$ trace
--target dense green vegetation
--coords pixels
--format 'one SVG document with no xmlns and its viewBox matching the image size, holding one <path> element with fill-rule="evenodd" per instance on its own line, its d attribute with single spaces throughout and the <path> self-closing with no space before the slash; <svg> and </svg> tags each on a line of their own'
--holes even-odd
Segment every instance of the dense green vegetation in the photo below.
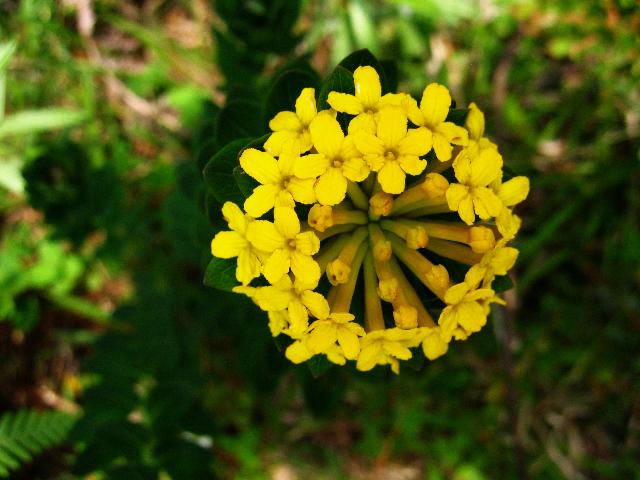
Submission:
<svg viewBox="0 0 640 480">
<path fill-rule="evenodd" d="M 612 479 L 640 477 L 640 288 L 640 8 L 631 0 L 540 2 L 518 0 L 449 2 L 444 0 L 328 1 L 85 1 L 12 0 L 0 4 L 0 477 L 11 469 L 15 478 L 215 478 L 259 478 Z M 270 116 L 296 98 L 291 86 L 301 78 L 320 82 L 342 58 L 362 47 L 396 64 L 383 64 L 400 89 L 416 94 L 429 80 L 447 83 L 462 106 L 473 100 L 487 112 L 487 132 L 500 145 L 507 167 L 532 179 L 532 193 L 517 213 L 525 220 L 516 245 L 521 251 L 506 308 L 494 307 L 490 326 L 434 363 L 405 368 L 398 377 L 380 368 L 370 375 L 338 367 L 323 372 L 289 364 L 270 335 L 264 314 L 243 298 L 203 286 L 211 236 L 222 226 L 215 188 L 222 172 L 201 173 L 212 155 L 234 139 L 261 137 Z M 285 83 L 279 74 L 294 69 Z"/>
</svg>

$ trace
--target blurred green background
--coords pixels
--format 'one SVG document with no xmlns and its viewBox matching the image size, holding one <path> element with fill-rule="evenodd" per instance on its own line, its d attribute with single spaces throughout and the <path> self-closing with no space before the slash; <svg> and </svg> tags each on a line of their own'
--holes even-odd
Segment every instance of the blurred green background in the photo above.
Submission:
<svg viewBox="0 0 640 480">
<path fill-rule="evenodd" d="M 18 479 L 391 479 L 403 480 L 576 479 L 640 479 L 640 8 L 635 0 L 564 1 L 502 0 L 215 0 L 5 0 L 0 2 L 0 474 Z M 216 149 L 235 136 L 259 136 L 266 130 L 260 104 L 280 71 L 291 65 L 327 75 L 342 58 L 360 47 L 397 62 L 401 90 L 417 94 L 430 80 L 446 83 L 460 106 L 474 101 L 487 113 L 488 133 L 498 144 L 509 168 L 532 179 L 532 193 L 518 212 L 525 222 L 516 244 L 521 252 L 506 308 L 495 307 L 489 327 L 435 362 L 394 375 L 381 369 L 366 375 L 349 368 L 333 368 L 315 379 L 308 367 L 289 365 L 268 332 L 266 316 L 242 298 L 205 287 L 201 281 L 210 256 L 208 243 L 220 222 L 217 206 L 202 181 L 202 167 Z"/>
</svg>

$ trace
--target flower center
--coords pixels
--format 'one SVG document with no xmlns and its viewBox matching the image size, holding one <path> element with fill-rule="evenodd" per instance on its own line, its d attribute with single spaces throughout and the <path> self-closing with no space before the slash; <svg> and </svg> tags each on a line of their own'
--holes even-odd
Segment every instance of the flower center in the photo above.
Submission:
<svg viewBox="0 0 640 480">
<path fill-rule="evenodd" d="M 387 150 L 385 153 L 385 160 L 388 161 L 395 161 L 397 157 L 397 154 L 395 150 Z"/>
<path fill-rule="evenodd" d="M 289 239 L 287 243 L 288 248 L 292 250 L 296 250 L 297 246 L 296 244 L 296 240 L 294 239 Z"/>
<path fill-rule="evenodd" d="M 283 190 L 287 189 L 290 181 L 291 180 L 291 176 L 283 176 L 280 183 Z"/>
<path fill-rule="evenodd" d="M 344 160 L 340 157 L 335 157 L 332 162 L 332 166 L 335 168 L 341 168 L 344 162 Z"/>
</svg>

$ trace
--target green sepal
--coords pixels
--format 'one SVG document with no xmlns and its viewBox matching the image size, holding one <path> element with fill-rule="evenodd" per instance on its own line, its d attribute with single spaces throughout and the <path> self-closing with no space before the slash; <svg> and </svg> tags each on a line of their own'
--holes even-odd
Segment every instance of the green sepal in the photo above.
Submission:
<svg viewBox="0 0 640 480">
<path fill-rule="evenodd" d="M 278 77 L 272 85 L 266 98 L 263 114 L 263 122 L 266 126 L 270 120 L 280 111 L 295 111 L 295 102 L 303 89 L 309 87 L 317 89 L 319 78 L 312 71 L 306 70 L 296 69 L 284 72 Z"/>
<path fill-rule="evenodd" d="M 223 259 L 215 257 L 212 257 L 205 271 L 203 282 L 204 285 L 210 287 L 225 291 L 231 291 L 233 287 L 238 286 L 235 273 L 236 271 L 236 259 Z"/>
</svg>

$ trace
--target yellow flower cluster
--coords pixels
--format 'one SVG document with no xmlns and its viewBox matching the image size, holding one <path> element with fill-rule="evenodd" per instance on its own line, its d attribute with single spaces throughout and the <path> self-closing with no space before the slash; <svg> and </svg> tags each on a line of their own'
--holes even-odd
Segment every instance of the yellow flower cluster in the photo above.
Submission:
<svg viewBox="0 0 640 480">
<path fill-rule="evenodd" d="M 381 82 L 375 69 L 364 65 L 353 72 L 355 95 L 331 92 L 328 97 L 329 109 L 317 112 L 314 88 L 304 88 L 296 102 L 294 111 L 279 112 L 268 124 L 273 132 L 262 150 L 247 148 L 240 155 L 240 167 L 259 184 L 241 207 L 228 201 L 221 210 L 231 230 L 218 233 L 212 241 L 212 255 L 222 258 L 237 258 L 236 278 L 242 285 L 233 290 L 251 298 L 268 316 L 272 335 L 286 334 L 293 340 L 285 355 L 296 364 L 321 354 L 339 366 L 352 359 L 362 372 L 387 363 L 397 374 L 400 360 L 410 359 L 419 345 L 430 361 L 444 354 L 452 340 L 463 340 L 485 326 L 491 303 L 503 303 L 491 288 L 494 277 L 508 274 L 519 252 L 506 244 L 514 238 L 521 223 L 511 208 L 526 198 L 530 187 L 527 177 L 516 177 L 503 182 L 503 161 L 496 145 L 484 136 L 484 114 L 472 102 L 463 128 L 447 120 L 452 100 L 446 87 L 433 83 L 426 87 L 419 103 L 408 94 L 381 94 Z M 451 265 L 466 266 L 466 275 L 452 279 Z M 356 295 L 358 285 L 365 295 Z"/>
</svg>

